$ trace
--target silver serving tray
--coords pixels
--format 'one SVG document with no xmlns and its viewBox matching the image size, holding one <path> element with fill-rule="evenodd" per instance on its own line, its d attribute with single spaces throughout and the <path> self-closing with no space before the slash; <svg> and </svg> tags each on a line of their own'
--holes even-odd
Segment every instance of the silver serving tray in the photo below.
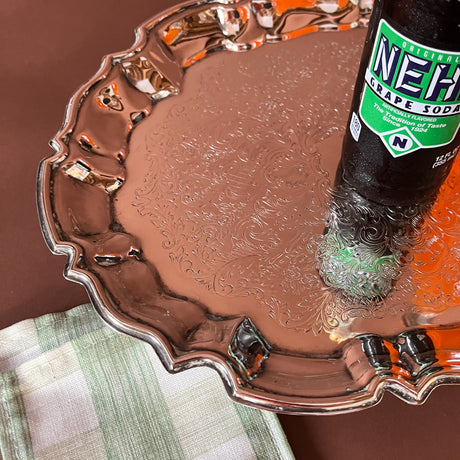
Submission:
<svg viewBox="0 0 460 460">
<path fill-rule="evenodd" d="M 263 2 L 247 1 L 185 3 L 147 21 L 138 30 L 132 49 L 106 57 L 98 73 L 78 90 L 70 102 L 62 128 L 51 143 L 55 153 L 41 163 L 38 180 L 38 208 L 44 236 L 53 253 L 67 255 L 66 278 L 84 284 L 100 316 L 112 327 L 153 344 L 167 370 L 174 372 L 204 364 L 217 369 L 232 399 L 256 407 L 288 413 L 321 413 L 357 410 L 377 403 L 386 389 L 412 404 L 422 403 L 437 384 L 460 382 L 460 283 L 458 263 L 460 253 L 458 161 L 432 209 L 413 229 L 410 242 L 398 254 L 402 255 L 397 273 L 381 271 L 391 282 L 389 294 L 380 298 L 359 299 L 319 275 L 332 187 L 365 32 L 370 2 L 300 1 Z M 345 286 L 356 286 L 355 272 L 344 267 Z M 371 238 L 380 229 L 376 225 L 364 238 Z"/>
</svg>

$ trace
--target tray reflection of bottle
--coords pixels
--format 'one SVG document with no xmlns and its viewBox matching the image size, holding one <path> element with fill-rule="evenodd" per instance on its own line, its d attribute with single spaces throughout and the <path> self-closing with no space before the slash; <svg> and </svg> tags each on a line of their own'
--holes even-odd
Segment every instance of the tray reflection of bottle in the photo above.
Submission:
<svg viewBox="0 0 460 460">
<path fill-rule="evenodd" d="M 374 6 L 353 97 L 351 110 L 329 212 L 327 229 L 318 251 L 319 271 L 326 284 L 340 290 L 348 297 L 366 300 L 386 297 L 398 278 L 405 255 L 410 248 L 411 241 L 449 172 L 460 145 L 459 129 L 460 119 L 460 2 L 445 0 L 376 0 Z"/>
</svg>

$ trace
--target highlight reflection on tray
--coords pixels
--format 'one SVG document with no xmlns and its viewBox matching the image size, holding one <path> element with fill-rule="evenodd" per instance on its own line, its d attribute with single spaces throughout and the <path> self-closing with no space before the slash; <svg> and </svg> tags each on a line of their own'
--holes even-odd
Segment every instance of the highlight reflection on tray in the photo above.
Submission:
<svg viewBox="0 0 460 460">
<path fill-rule="evenodd" d="M 264 3 L 244 1 L 233 4 L 190 4 L 143 25 L 133 49 L 106 60 L 100 72 L 77 93 L 70 105 L 65 126 L 52 142 L 57 154 L 42 163 L 39 180 L 40 213 L 45 236 L 53 252 L 68 254 L 67 278 L 84 283 L 101 315 L 114 327 L 152 343 L 170 371 L 205 362 L 219 370 L 231 396 L 241 402 L 280 411 L 305 412 L 346 411 L 377 403 L 385 386 L 410 402 L 422 401 L 437 381 L 457 381 L 460 344 L 457 327 L 460 286 L 458 278 L 459 238 L 457 189 L 458 161 L 435 206 L 417 230 L 403 256 L 400 272 L 391 274 L 392 288 L 385 299 L 358 300 L 325 283 L 318 274 L 318 261 L 325 239 L 326 215 L 365 31 L 361 29 L 329 34 L 304 34 L 322 29 L 346 30 L 365 20 L 365 1 L 360 12 L 351 2 L 325 2 L 306 8 L 283 10 L 283 2 Z"/>
</svg>

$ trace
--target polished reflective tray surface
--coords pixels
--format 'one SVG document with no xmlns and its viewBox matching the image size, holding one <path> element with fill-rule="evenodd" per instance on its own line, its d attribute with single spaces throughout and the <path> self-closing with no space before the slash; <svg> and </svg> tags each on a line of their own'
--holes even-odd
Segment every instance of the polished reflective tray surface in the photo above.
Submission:
<svg viewBox="0 0 460 460">
<path fill-rule="evenodd" d="M 55 154 L 41 163 L 38 184 L 39 211 L 44 237 L 54 253 L 68 255 L 65 277 L 86 287 L 97 310 L 112 327 L 151 343 L 170 372 L 206 364 L 218 370 L 232 399 L 257 407 L 293 413 L 346 412 L 378 403 L 385 388 L 410 403 L 422 403 L 436 385 L 460 381 L 460 281 L 458 270 L 460 252 L 458 160 L 433 206 L 418 219 L 413 209 L 397 210 L 412 227 L 402 238 L 391 240 L 392 258 L 385 256 L 371 270 L 359 268 L 365 279 L 356 278 L 356 259 L 347 260 L 337 276 L 323 276 L 324 258 L 331 240 L 330 206 L 334 199 L 333 185 L 371 2 L 254 2 L 186 3 L 149 20 L 138 29 L 135 43 L 129 50 L 106 57 L 98 73 L 76 93 L 70 103 L 63 126 L 52 142 Z M 357 239 L 368 246 L 380 241 L 382 216 L 373 208 L 364 210 L 371 221 Z M 354 293 L 378 275 L 389 287 L 382 296 L 359 297 Z"/>
</svg>

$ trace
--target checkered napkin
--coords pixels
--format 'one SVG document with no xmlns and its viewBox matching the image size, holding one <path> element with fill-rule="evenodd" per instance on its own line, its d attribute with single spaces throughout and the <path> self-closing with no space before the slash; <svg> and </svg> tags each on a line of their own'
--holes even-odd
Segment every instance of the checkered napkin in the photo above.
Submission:
<svg viewBox="0 0 460 460">
<path fill-rule="evenodd" d="M 116 332 L 104 325 L 90 305 L 83 305 L 64 313 L 47 315 L 34 320 L 27 320 L 0 331 L 0 460 L 53 459 L 65 460 L 108 459 L 223 459 L 290 459 L 294 458 L 275 414 L 250 408 L 231 402 L 216 372 L 208 368 L 195 368 L 172 376 L 166 372 L 152 348 L 143 342 Z"/>
</svg>

